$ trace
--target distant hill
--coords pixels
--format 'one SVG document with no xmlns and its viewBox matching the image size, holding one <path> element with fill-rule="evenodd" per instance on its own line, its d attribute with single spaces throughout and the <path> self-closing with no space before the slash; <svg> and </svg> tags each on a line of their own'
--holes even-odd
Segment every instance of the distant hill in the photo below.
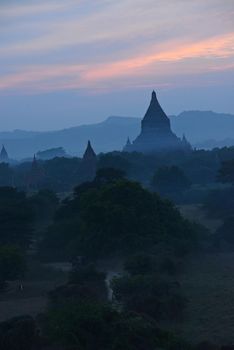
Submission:
<svg viewBox="0 0 234 350">
<path fill-rule="evenodd" d="M 234 115 L 228 114 L 215 113 L 211 111 L 187 111 L 183 112 L 176 117 L 172 117 L 171 120 L 173 130 L 179 135 L 184 132 L 189 140 L 193 143 L 200 143 L 209 140 L 214 140 L 221 141 L 227 139 L 232 139 L 234 142 Z"/>
<path fill-rule="evenodd" d="M 79 126 L 57 131 L 47 132 L 35 132 L 19 130 L 11 132 L 0 132 L 0 143 L 4 143 L 11 158 L 16 158 L 18 159 L 32 156 L 33 154 L 50 148 L 63 147 L 70 155 L 82 155 L 86 146 L 87 140 L 90 139 L 97 153 L 115 150 L 121 150 L 129 136 L 131 140 L 137 136 L 140 130 L 140 119 L 131 117 L 124 117 L 112 116 L 100 123 L 88 125 Z M 180 137 L 184 132 L 188 139 L 194 146 L 203 148 L 209 148 L 234 145 L 234 115 L 223 114 L 206 111 L 188 111 L 175 116 L 170 117 L 173 131 Z"/>
</svg>

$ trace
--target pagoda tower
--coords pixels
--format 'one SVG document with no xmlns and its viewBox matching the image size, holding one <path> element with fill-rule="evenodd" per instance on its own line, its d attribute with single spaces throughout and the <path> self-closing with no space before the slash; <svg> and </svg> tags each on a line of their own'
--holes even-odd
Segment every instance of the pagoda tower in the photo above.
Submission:
<svg viewBox="0 0 234 350">
<path fill-rule="evenodd" d="M 43 170 L 40 165 L 39 165 L 35 155 L 34 155 L 30 170 L 28 176 L 27 181 L 27 185 L 29 189 L 37 190 L 44 177 L 44 173 Z"/>
<path fill-rule="evenodd" d="M 97 156 L 93 149 L 90 141 L 88 141 L 87 147 L 84 153 L 81 164 L 80 173 L 80 177 L 82 181 L 92 181 L 94 178 L 96 174 L 97 164 Z"/>
<path fill-rule="evenodd" d="M 145 153 L 152 153 L 166 151 L 183 150 L 191 148 L 190 144 L 184 140 L 183 141 L 174 134 L 171 129 L 170 120 L 165 113 L 159 103 L 156 94 L 153 90 L 150 104 L 145 115 L 141 122 L 141 132 L 139 136 L 134 140 L 132 144 L 128 143 L 124 146 L 124 151 L 131 152 L 135 151 Z"/>
<path fill-rule="evenodd" d="M 4 145 L 2 145 L 2 148 L 0 154 L 0 163 L 8 163 L 9 161 L 8 153 L 7 152 Z"/>
</svg>

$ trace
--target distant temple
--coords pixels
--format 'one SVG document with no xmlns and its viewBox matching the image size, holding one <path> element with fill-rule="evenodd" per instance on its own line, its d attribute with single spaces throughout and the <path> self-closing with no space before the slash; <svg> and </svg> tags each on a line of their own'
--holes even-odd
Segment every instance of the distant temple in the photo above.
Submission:
<svg viewBox="0 0 234 350">
<path fill-rule="evenodd" d="M 92 147 L 90 141 L 88 141 L 87 147 L 84 153 L 81 164 L 80 171 L 80 178 L 85 181 L 89 181 L 93 180 L 96 174 L 97 164 L 97 156 Z"/>
<path fill-rule="evenodd" d="M 155 91 L 153 91 L 151 101 L 147 111 L 141 123 L 141 132 L 139 136 L 131 143 L 129 139 L 128 139 L 123 151 L 130 152 L 135 151 L 145 153 L 152 153 L 165 151 L 182 150 L 186 151 L 191 150 L 191 146 L 184 136 L 182 140 L 179 138 L 172 132 L 169 119 L 161 107 L 157 99 Z"/>
<path fill-rule="evenodd" d="M 9 161 L 8 153 L 7 152 L 3 144 L 2 147 L 0 154 L 0 163 L 8 163 Z"/>
<path fill-rule="evenodd" d="M 35 190 L 37 190 L 44 177 L 44 173 L 43 170 L 40 165 L 39 165 L 35 155 L 34 154 L 33 160 L 31 166 L 31 168 L 27 177 L 27 184 L 28 188 Z"/>
</svg>

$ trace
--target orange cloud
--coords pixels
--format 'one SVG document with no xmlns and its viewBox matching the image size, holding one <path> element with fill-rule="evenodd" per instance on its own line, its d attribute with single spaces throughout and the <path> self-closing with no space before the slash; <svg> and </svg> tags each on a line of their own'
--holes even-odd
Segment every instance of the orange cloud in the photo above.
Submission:
<svg viewBox="0 0 234 350">
<path fill-rule="evenodd" d="M 74 64 L 70 65 L 56 65 L 38 66 L 30 67 L 20 72 L 5 76 L 0 79 L 0 89 L 3 90 L 29 88 L 33 91 L 51 91 L 81 88 L 108 88 L 108 86 L 113 86 L 113 81 L 119 78 L 128 77 L 144 77 L 147 73 L 152 72 L 155 76 L 200 73 L 206 71 L 225 70 L 232 67 L 234 63 L 226 62 L 227 59 L 234 58 L 234 32 L 229 34 L 193 43 L 181 43 L 171 42 L 152 53 L 109 63 L 95 64 L 91 63 L 83 65 L 78 65 Z M 186 62 L 191 62 L 187 67 L 185 64 L 179 66 L 179 62 Z M 216 58 L 218 63 L 214 65 Z M 123 86 L 126 82 L 122 81 Z M 194 62 L 190 59 L 196 59 Z"/>
<path fill-rule="evenodd" d="M 91 80 L 97 80 L 107 78 L 111 78 L 128 74 L 128 75 L 133 73 L 137 70 L 141 69 L 156 63 L 167 62 L 174 62 L 192 58 L 208 59 L 221 57 L 226 58 L 232 56 L 234 57 L 234 33 L 230 33 L 227 35 L 221 36 L 191 44 L 178 44 L 174 49 L 166 50 L 162 52 L 157 52 L 153 54 L 146 55 L 112 63 L 107 65 L 101 65 L 93 70 L 86 72 L 86 79 Z"/>
</svg>

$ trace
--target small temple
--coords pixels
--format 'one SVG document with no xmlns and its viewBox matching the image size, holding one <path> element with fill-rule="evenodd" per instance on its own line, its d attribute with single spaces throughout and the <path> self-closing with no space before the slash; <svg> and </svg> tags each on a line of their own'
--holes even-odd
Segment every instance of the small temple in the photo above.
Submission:
<svg viewBox="0 0 234 350">
<path fill-rule="evenodd" d="M 171 129 L 170 120 L 165 113 L 159 103 L 155 92 L 153 90 L 150 104 L 148 108 L 144 117 L 141 122 L 141 131 L 138 137 L 131 143 L 129 139 L 128 139 L 123 151 L 130 152 L 135 151 L 145 153 L 152 153 L 166 151 L 182 150 L 186 151 L 191 150 L 191 146 L 184 135 L 182 140 L 174 134 Z"/>
<path fill-rule="evenodd" d="M 96 174 L 97 166 L 97 156 L 93 149 L 90 141 L 88 141 L 87 147 L 84 153 L 81 164 L 80 174 L 81 178 L 87 181 L 92 181 L 94 178 Z"/>
<path fill-rule="evenodd" d="M 8 163 L 9 161 L 9 157 L 4 145 L 2 145 L 2 148 L 0 154 L 0 163 Z"/>
<path fill-rule="evenodd" d="M 27 184 L 28 188 L 36 190 L 44 177 L 43 169 L 39 165 L 35 155 L 34 155 L 30 170 L 27 179 Z"/>
</svg>

